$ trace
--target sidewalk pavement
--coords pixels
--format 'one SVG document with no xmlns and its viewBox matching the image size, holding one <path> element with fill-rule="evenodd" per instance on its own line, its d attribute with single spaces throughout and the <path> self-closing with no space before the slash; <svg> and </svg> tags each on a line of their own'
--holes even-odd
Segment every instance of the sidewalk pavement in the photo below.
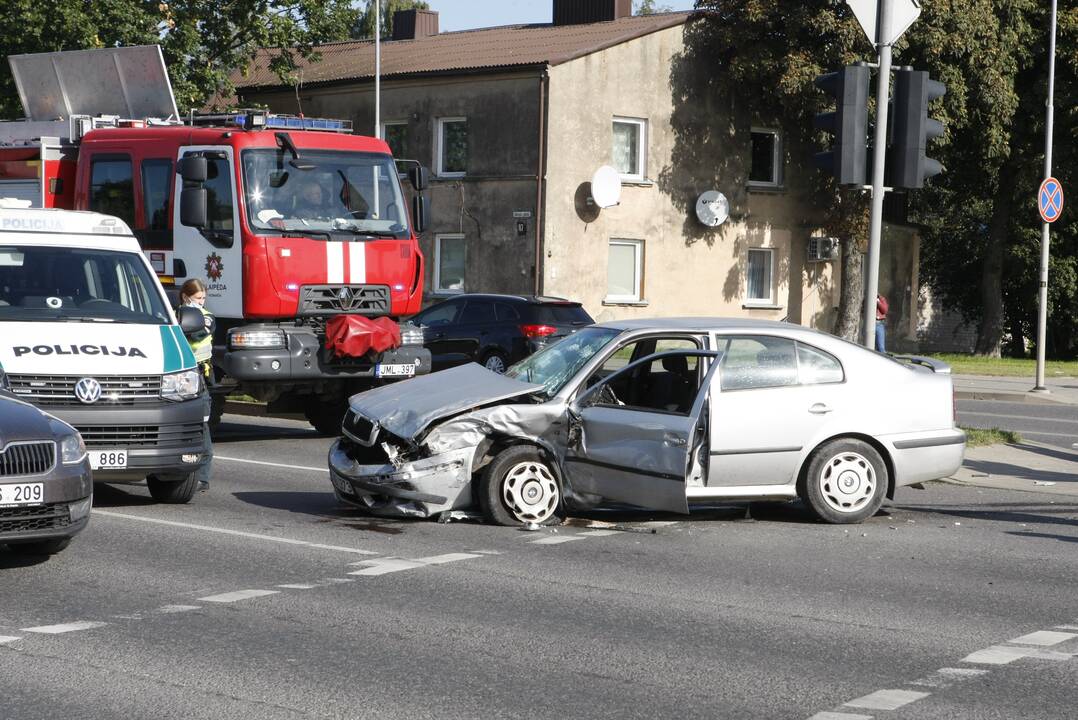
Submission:
<svg viewBox="0 0 1078 720">
<path fill-rule="evenodd" d="M 956 399 L 998 400 L 1016 402 L 1078 404 L 1078 378 L 1065 376 L 1045 377 L 1045 383 L 1048 393 L 1036 393 L 1031 391 L 1035 383 L 1035 377 L 1006 377 L 953 374 L 952 378 Z"/>
</svg>

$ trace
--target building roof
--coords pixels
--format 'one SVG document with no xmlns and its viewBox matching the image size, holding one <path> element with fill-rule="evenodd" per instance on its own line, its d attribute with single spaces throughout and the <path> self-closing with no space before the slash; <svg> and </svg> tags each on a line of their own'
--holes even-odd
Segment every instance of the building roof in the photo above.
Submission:
<svg viewBox="0 0 1078 720">
<path fill-rule="evenodd" d="M 443 33 L 411 40 L 383 41 L 381 51 L 381 77 L 468 72 L 538 65 L 557 65 L 662 30 L 686 23 L 693 11 L 685 11 L 626 17 L 611 21 L 569 25 L 537 24 L 515 25 Z M 375 69 L 374 41 L 362 40 L 326 44 L 318 48 L 322 60 L 310 63 L 301 60 L 298 69 L 303 85 L 373 78 Z M 238 90 L 279 87 L 283 85 L 268 65 L 276 50 L 264 48 L 258 52 L 246 74 L 234 73 L 232 80 Z"/>
</svg>

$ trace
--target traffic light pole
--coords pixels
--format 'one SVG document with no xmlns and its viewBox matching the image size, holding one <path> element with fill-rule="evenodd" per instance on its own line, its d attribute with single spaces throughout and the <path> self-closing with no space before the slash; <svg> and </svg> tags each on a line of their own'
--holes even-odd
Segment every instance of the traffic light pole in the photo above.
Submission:
<svg viewBox="0 0 1078 720">
<path fill-rule="evenodd" d="M 863 339 L 865 347 L 871 349 L 875 347 L 876 304 L 878 285 L 884 192 L 884 169 L 887 140 L 887 128 L 892 52 L 891 40 L 892 0 L 879 0 L 877 37 L 879 74 L 877 92 L 876 121 L 873 152 L 870 227 L 863 313 Z"/>
<path fill-rule="evenodd" d="M 1042 242 L 1039 279 L 1039 300 L 1037 338 L 1036 377 L 1033 392 L 1047 393 L 1048 389 L 1045 385 L 1045 373 L 1047 306 L 1048 299 L 1047 295 L 1049 266 L 1050 223 L 1044 222 L 1042 228 Z M 1053 121 L 1054 110 L 1053 106 L 1057 4 L 1056 0 L 1051 1 L 1051 22 L 1049 52 L 1049 75 L 1046 114 L 1046 129 L 1044 179 L 1051 177 L 1052 171 Z"/>
</svg>

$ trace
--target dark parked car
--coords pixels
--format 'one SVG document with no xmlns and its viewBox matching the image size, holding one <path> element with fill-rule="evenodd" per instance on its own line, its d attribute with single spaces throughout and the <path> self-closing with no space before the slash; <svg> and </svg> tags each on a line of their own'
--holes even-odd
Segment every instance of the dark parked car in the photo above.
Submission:
<svg viewBox="0 0 1078 720">
<path fill-rule="evenodd" d="M 486 294 L 464 294 L 434 305 L 412 317 L 409 322 L 423 329 L 424 345 L 431 351 L 433 371 L 475 361 L 496 372 L 504 372 L 506 368 L 552 342 L 594 322 L 579 302 L 550 297 Z"/>
<path fill-rule="evenodd" d="M 87 452 L 80 434 L 71 426 L 10 395 L 2 386 L 6 379 L 0 370 L 0 543 L 8 544 L 12 549 L 38 554 L 54 554 L 64 549 L 74 535 L 87 526 L 92 503 L 92 476 Z"/>
</svg>

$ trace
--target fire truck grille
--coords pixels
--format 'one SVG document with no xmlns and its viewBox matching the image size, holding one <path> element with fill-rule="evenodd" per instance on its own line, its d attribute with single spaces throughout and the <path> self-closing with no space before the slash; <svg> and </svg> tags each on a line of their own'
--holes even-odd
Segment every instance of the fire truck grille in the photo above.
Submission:
<svg viewBox="0 0 1078 720">
<path fill-rule="evenodd" d="M 388 286 L 380 285 L 306 285 L 301 288 L 299 307 L 299 316 L 314 316 L 346 313 L 375 316 L 388 315 L 390 308 L 390 292 Z"/>
<path fill-rule="evenodd" d="M 0 508 L 0 533 L 10 533 L 61 528 L 70 525 L 70 515 L 67 503 L 52 503 L 39 506 Z"/>
<path fill-rule="evenodd" d="M 199 444 L 202 440 L 202 425 L 198 422 L 189 424 L 137 426 L 82 426 L 77 428 L 82 436 L 87 447 L 92 448 L 174 447 L 189 447 Z"/>
<path fill-rule="evenodd" d="M 14 393 L 19 397 L 39 406 L 56 407 L 71 407 L 84 406 L 75 396 L 75 384 L 85 376 L 80 375 L 68 376 L 13 374 L 8 376 Z M 95 377 L 101 387 L 101 397 L 94 405 L 114 406 L 147 405 L 161 403 L 160 393 L 161 379 L 159 375 L 144 376 L 115 376 Z"/>
<path fill-rule="evenodd" d="M 0 477 L 5 477 L 38 475 L 46 473 L 53 467 L 55 459 L 55 443 L 51 441 L 43 442 L 13 443 L 4 448 L 0 453 Z"/>
</svg>

